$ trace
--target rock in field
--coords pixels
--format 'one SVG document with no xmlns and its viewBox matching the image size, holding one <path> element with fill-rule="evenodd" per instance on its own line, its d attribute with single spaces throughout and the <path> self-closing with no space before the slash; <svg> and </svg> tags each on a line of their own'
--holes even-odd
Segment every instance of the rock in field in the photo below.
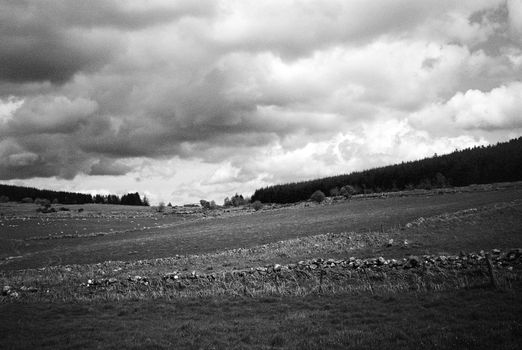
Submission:
<svg viewBox="0 0 522 350">
<path fill-rule="evenodd" d="M 406 265 L 405 263 L 404 267 L 409 268 L 414 268 L 420 266 L 420 259 L 416 256 L 410 256 L 407 260 Z"/>
</svg>

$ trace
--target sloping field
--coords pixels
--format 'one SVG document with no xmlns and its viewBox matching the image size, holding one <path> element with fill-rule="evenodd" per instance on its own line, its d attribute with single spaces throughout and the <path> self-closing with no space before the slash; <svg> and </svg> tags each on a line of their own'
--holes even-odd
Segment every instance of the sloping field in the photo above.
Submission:
<svg viewBox="0 0 522 350">
<path fill-rule="evenodd" d="M 85 206 L 81 214 L 73 205 L 70 212 L 35 214 L 34 207 L 3 207 L 0 221 L 3 257 L 19 255 L 3 260 L 0 269 L 0 335 L 2 349 L 42 348 L 47 349 L 85 348 L 216 349 L 376 349 L 518 349 L 522 339 L 522 249 L 510 249 L 522 247 L 522 189 L 501 191 L 482 191 L 439 195 L 362 199 L 317 206 L 297 206 L 256 212 L 244 211 L 207 213 L 159 214 L 148 208 Z"/>
<path fill-rule="evenodd" d="M 425 197 L 397 197 L 381 199 L 360 199 L 319 206 L 282 208 L 225 217 L 192 217 L 155 213 L 152 208 L 136 209 L 94 206 L 79 214 L 73 206 L 71 213 L 32 214 L 28 208 L 26 216 L 17 214 L 15 208 L 0 207 L 5 214 L 0 217 L 0 256 L 3 260 L 0 269 L 10 269 L 31 268 L 62 264 L 80 264 L 101 262 L 109 260 L 129 261 L 213 252 L 233 248 L 247 248 L 288 239 L 328 233 L 384 231 L 396 230 L 421 217 L 429 217 L 482 206 L 522 200 L 522 189 L 512 189 L 501 191 L 444 194 Z M 451 227 L 446 227 L 442 243 L 437 245 L 439 249 L 454 251 L 458 249 L 466 249 L 469 239 L 462 241 L 463 236 L 451 231 Z M 488 247 L 492 245 L 507 248 L 520 245 L 517 225 L 507 222 L 505 230 L 514 232 L 512 236 L 508 231 L 505 239 L 493 238 L 488 242 Z M 503 222 L 477 225 L 478 230 L 492 229 Z M 487 237 L 481 236 L 481 242 Z"/>
</svg>

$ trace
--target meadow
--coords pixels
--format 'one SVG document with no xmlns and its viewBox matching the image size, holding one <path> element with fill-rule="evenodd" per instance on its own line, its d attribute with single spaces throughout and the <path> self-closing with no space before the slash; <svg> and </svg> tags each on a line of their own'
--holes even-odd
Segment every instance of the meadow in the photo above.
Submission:
<svg viewBox="0 0 522 350">
<path fill-rule="evenodd" d="M 0 332 L 3 348 L 210 348 L 218 349 L 314 348 L 517 348 L 522 341 L 522 249 L 522 226 L 522 186 L 517 183 L 440 192 L 361 197 L 322 204 L 305 203 L 289 206 L 267 206 L 259 212 L 249 208 L 206 211 L 196 208 L 166 208 L 163 213 L 151 208 L 96 205 L 67 205 L 65 210 L 47 214 L 37 213 L 35 204 L 0 203 L 0 286 L 4 287 L 0 302 Z"/>
</svg>

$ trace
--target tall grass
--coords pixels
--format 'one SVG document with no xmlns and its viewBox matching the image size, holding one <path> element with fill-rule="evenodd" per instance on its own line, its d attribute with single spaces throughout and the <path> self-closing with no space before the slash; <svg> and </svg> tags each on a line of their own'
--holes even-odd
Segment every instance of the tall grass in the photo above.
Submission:
<svg viewBox="0 0 522 350">
<path fill-rule="evenodd" d="M 262 274 L 257 271 L 238 273 L 225 272 L 192 279 L 165 279 L 158 276 L 139 281 L 130 278 L 109 283 L 105 280 L 101 283 L 86 284 L 78 279 L 64 279 L 57 281 L 41 280 L 36 286 L 37 292 L 22 292 L 18 300 L 6 296 L 0 297 L 1 302 L 11 302 L 15 300 L 34 301 L 93 301 L 97 300 L 114 301 L 130 300 L 204 298 L 223 296 L 248 297 L 328 295 L 345 294 L 365 294 L 384 295 L 408 292 L 427 292 L 489 287 L 489 279 L 486 267 L 475 266 L 464 269 L 428 269 L 424 268 L 410 269 L 372 269 L 368 268 L 355 270 L 339 268 L 321 269 L 309 271 L 296 269 L 292 270 L 284 270 L 277 273 Z M 522 280 L 522 274 L 517 270 L 497 269 L 497 278 L 501 289 L 510 289 L 513 282 Z M 11 280 L 13 286 L 27 285 L 22 276 L 17 280 Z"/>
</svg>

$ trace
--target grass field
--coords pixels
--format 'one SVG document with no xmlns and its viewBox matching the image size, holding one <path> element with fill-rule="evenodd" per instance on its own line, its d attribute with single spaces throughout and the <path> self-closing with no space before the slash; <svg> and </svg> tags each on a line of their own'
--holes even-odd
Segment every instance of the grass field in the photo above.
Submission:
<svg viewBox="0 0 522 350">
<path fill-rule="evenodd" d="M 300 208 L 285 208 L 222 218 L 218 217 L 208 218 L 158 214 L 151 208 L 142 208 L 93 205 L 81 213 L 70 212 L 53 214 L 36 214 L 34 205 L 28 212 L 32 215 L 4 215 L 2 220 L 0 258 L 17 257 L 4 262 L 0 269 L 13 269 L 42 267 L 50 265 L 95 263 L 110 260 L 130 261 L 179 255 L 207 253 L 233 248 L 247 247 L 299 237 L 328 233 L 382 231 L 394 230 L 417 218 L 437 215 L 497 203 L 507 202 L 522 198 L 522 188 L 506 191 L 459 193 L 426 197 L 399 197 L 395 198 L 347 201 L 332 205 Z M 82 234 L 73 238 L 42 239 L 56 236 L 73 235 L 77 232 Z M 4 203 L 0 208 L 0 213 L 9 211 Z M 462 235 L 453 235 L 452 239 L 459 241 Z M 500 242 L 509 247 L 515 242 Z M 454 242 L 446 248 L 454 248 Z M 464 242 L 464 250 L 469 242 Z M 489 243 L 496 243 L 496 238 Z"/>
<path fill-rule="evenodd" d="M 359 199 L 324 205 L 296 206 L 259 211 L 245 210 L 207 212 L 169 209 L 164 213 L 157 213 L 154 209 L 97 205 L 65 206 L 71 210 L 39 215 L 34 205 L 0 204 L 0 286 L 9 286 L 17 293 L 4 292 L 0 299 L 0 337 L 3 348 L 131 348 L 256 349 L 279 348 L 311 349 L 326 348 L 461 348 L 516 349 L 522 342 L 522 259 L 509 262 L 494 261 L 493 270 L 498 287 L 492 287 L 487 265 L 479 252 L 522 247 L 522 190 L 518 185 L 498 190 L 457 192 L 452 194 Z M 454 258 L 454 264 L 422 264 L 413 268 L 375 266 L 319 268 L 275 271 L 275 264 L 287 266 L 315 258 L 331 259 L 366 258 L 399 259 L 426 254 Z M 470 264 L 467 259 L 478 256 L 479 263 Z M 175 274 L 186 279 L 164 279 Z"/>
<path fill-rule="evenodd" d="M 519 349 L 522 338 L 522 294 L 515 291 L 495 291 L 487 289 L 475 289 L 423 294 L 410 293 L 378 296 L 365 294 L 306 297 L 227 298 L 181 301 L 150 300 L 146 301 L 82 303 L 29 304 L 2 304 L 0 317 L 3 348 L 35 348 L 52 349 L 63 348 L 152 349 L 282 349 L 351 349 Z"/>
</svg>

